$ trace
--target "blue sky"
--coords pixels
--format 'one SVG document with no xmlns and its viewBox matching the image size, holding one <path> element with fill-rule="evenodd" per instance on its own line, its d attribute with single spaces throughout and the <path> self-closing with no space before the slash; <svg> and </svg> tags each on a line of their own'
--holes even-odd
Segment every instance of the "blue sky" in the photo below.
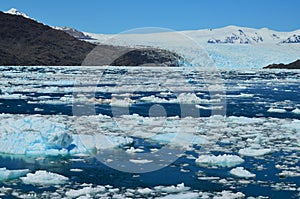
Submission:
<svg viewBox="0 0 300 199">
<path fill-rule="evenodd" d="M 300 0 L 79 0 L 1 0 L 0 6 L 0 10 L 5 11 L 13 7 L 46 24 L 58 26 L 67 26 L 76 28 L 83 31 L 99 33 L 117 33 L 135 28 L 146 27 L 159 27 L 177 30 L 191 30 L 207 28 L 216 28 L 231 25 L 245 26 L 249 27 L 258 28 L 266 27 L 272 29 L 282 31 L 288 31 L 300 29 L 300 14 L 299 10 L 300 4 Z"/>
</svg>

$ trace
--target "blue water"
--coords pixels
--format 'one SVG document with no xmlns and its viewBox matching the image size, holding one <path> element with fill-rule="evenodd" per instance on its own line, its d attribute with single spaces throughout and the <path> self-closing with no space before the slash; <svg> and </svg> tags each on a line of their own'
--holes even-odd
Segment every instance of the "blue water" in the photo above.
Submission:
<svg viewBox="0 0 300 199">
<path fill-rule="evenodd" d="M 264 165 L 265 170 L 257 171 L 255 181 L 261 181 L 265 183 L 234 184 L 235 189 L 230 185 L 222 184 L 215 180 L 199 180 L 197 174 L 200 170 L 208 176 L 220 177 L 220 179 L 233 177 L 229 174 L 229 168 L 210 168 L 200 167 L 195 164 L 195 160 L 186 158 L 186 156 L 181 157 L 168 166 L 160 170 L 148 173 L 138 174 L 127 173 L 115 170 L 102 163 L 95 158 L 91 157 L 84 158 L 84 162 L 71 160 L 75 157 L 47 157 L 41 160 L 30 157 L 7 155 L 0 156 L 0 168 L 5 167 L 9 169 L 22 169 L 27 168 L 32 171 L 45 170 L 69 177 L 71 185 L 81 183 L 90 183 L 94 185 L 109 185 L 122 189 L 142 187 L 152 188 L 159 185 L 175 185 L 183 182 L 187 186 L 194 190 L 210 192 L 218 192 L 225 190 L 241 191 L 247 196 L 267 196 L 271 198 L 298 198 L 297 191 L 276 190 L 268 185 L 277 183 L 296 184 L 296 187 L 300 187 L 300 177 L 294 177 L 281 178 L 277 175 L 279 170 L 274 166 L 281 162 L 281 157 L 286 154 L 282 152 L 277 152 L 260 158 L 244 157 L 245 163 L 240 165 L 250 171 L 255 169 L 254 165 Z M 241 89 L 233 89 L 226 91 L 226 95 L 253 94 L 254 97 L 230 97 L 226 99 L 226 116 L 237 116 L 269 118 L 281 118 L 300 119 L 300 115 L 292 112 L 295 108 L 300 108 L 299 72 L 279 72 L 265 71 L 252 74 L 243 73 L 238 71 L 222 71 L 221 75 L 224 81 L 225 87 L 236 88 L 247 81 L 246 87 Z M 80 105 L 71 103 L 59 104 L 40 104 L 37 97 L 44 96 L 49 96 L 48 100 L 56 100 L 66 95 L 72 95 L 72 92 L 59 93 L 47 92 L 47 88 L 54 85 L 43 84 L 39 88 L 45 88 L 45 92 L 41 93 L 16 91 L 12 94 L 21 94 L 28 99 L 0 99 L 0 113 L 11 114 L 73 115 L 72 106 Z M 165 110 L 168 116 L 176 116 L 209 117 L 213 113 L 209 110 L 199 110 L 193 105 L 186 105 L 187 112 L 182 116 L 180 104 L 159 103 Z M 0 182 L 0 186 L 10 187 L 22 193 L 28 193 L 32 191 L 36 193 L 43 193 L 44 191 L 55 192 L 57 188 L 53 186 L 47 187 L 39 187 L 31 185 L 24 185 L 19 179 L 7 182 Z M 58 73 L 56 70 L 44 68 L 8 68 L 0 69 L 3 74 L 2 80 L 10 80 L 11 87 L 18 86 L 12 73 L 5 75 L 5 72 L 28 73 L 34 72 L 40 74 Z M 127 108 L 118 107 L 113 110 L 109 104 L 98 104 L 94 107 L 96 113 L 115 117 L 127 113 Z M 149 108 L 158 103 L 138 102 L 129 107 L 129 113 L 149 117 Z M 137 147 L 143 146 L 146 151 L 153 147 L 161 147 L 156 143 L 145 143 L 137 139 L 132 146 Z M 279 108 L 285 109 L 286 113 L 273 113 L 268 111 L 271 105 L 277 102 L 283 102 L 287 100 L 286 104 L 278 104 Z M 151 95 L 160 96 L 160 92 L 134 92 L 138 96 L 130 98 L 134 100 Z M 93 94 L 98 98 L 110 99 L 113 93 L 97 92 Z M 200 98 L 209 99 L 209 94 L 207 90 L 194 90 Z M 106 84 L 93 84 L 84 86 L 103 87 L 115 87 L 115 84 L 110 83 Z M 61 73 L 76 74 L 76 69 L 64 69 Z M 57 85 L 57 87 L 72 89 L 72 85 Z M 185 173 L 180 171 L 184 163 L 189 165 L 183 168 L 190 171 Z M 116 72 L 120 75 L 126 75 L 126 69 Z M 187 151 L 185 154 L 197 156 L 194 151 Z M 81 114 L 86 115 L 90 112 L 82 108 Z M 81 172 L 70 172 L 74 168 L 84 170 Z M 114 74 L 114 71 L 107 70 L 104 74 Z M 35 78 L 30 76 L 23 80 L 28 81 Z M 1 198 L 15 198 L 9 194 Z M 298 78 L 298 81 L 288 81 L 294 77 Z M 172 99 L 176 96 L 169 96 L 164 99 Z M 299 155 L 299 151 L 293 151 L 289 153 L 295 153 Z M 35 100 L 37 104 L 27 103 Z M 212 152 L 216 155 L 223 153 L 217 152 Z M 280 85 L 280 81 L 286 82 Z M 196 150 L 200 146 L 194 146 Z M 199 79 L 194 79 L 196 83 Z"/>
</svg>

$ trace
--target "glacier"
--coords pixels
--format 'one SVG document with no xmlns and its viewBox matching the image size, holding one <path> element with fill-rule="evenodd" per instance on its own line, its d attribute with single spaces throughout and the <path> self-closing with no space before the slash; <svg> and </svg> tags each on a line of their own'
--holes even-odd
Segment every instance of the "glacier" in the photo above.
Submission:
<svg viewBox="0 0 300 199">
<path fill-rule="evenodd" d="M 130 30 L 124 34 L 107 35 L 103 34 L 84 33 L 95 40 L 86 40 L 90 42 L 101 43 L 112 45 L 143 46 L 150 46 L 168 49 L 177 52 L 187 59 L 191 66 L 210 66 L 212 64 L 219 69 L 236 69 L 240 68 L 244 69 L 262 68 L 270 64 L 277 63 L 290 63 L 300 58 L 300 44 L 299 40 L 300 34 L 300 30 L 296 30 L 291 32 L 280 32 L 272 30 L 266 28 L 258 29 L 234 26 L 228 26 L 223 28 L 213 29 L 191 30 L 185 31 L 174 31 L 162 28 L 159 33 L 151 34 L 138 34 L 138 30 Z M 151 32 L 151 27 L 148 32 Z"/>
</svg>

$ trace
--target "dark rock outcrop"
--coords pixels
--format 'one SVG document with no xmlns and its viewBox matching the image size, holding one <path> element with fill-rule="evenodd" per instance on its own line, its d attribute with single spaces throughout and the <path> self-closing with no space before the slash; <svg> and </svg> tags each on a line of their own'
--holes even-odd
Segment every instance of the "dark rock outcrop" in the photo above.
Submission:
<svg viewBox="0 0 300 199">
<path fill-rule="evenodd" d="M 179 66 L 179 62 L 182 58 L 175 53 L 165 50 L 150 48 L 140 48 L 142 49 L 115 46 L 101 45 L 96 45 L 88 42 L 82 41 L 61 30 L 57 30 L 20 15 L 5 14 L 0 11 L 0 66 L 9 65 L 14 66 L 18 65 L 23 66 L 32 66 L 36 65 L 49 66 L 64 66 L 77 65 L 100 66 L 106 65 L 127 66 L 149 65 L 168 66 Z"/>
<path fill-rule="evenodd" d="M 263 68 L 266 69 L 300 69 L 300 60 L 298 60 L 289 64 L 272 64 L 265 67 Z"/>
<path fill-rule="evenodd" d="M 54 65 L 80 65 L 86 56 L 95 46 L 95 45 L 86 42 L 80 41 L 73 37 L 62 31 L 55 30 L 50 27 L 22 16 L 0 13 L 0 65 Z"/>
<path fill-rule="evenodd" d="M 121 56 L 112 62 L 111 65 L 118 66 L 130 65 L 133 66 L 170 66 L 175 67 L 179 66 L 180 61 L 183 58 L 179 56 L 175 53 L 160 49 L 153 49 L 149 48 L 147 49 L 138 49 L 130 50 L 129 52 L 125 53 Z"/>
</svg>

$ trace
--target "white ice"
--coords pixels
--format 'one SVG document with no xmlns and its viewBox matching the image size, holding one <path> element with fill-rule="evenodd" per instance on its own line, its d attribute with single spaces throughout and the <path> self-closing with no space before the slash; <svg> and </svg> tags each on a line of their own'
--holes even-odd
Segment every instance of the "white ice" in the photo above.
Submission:
<svg viewBox="0 0 300 199">
<path fill-rule="evenodd" d="M 28 173 L 25 177 L 21 177 L 21 179 L 25 184 L 42 185 L 54 185 L 63 184 L 67 182 L 68 180 L 68 178 L 64 176 L 54 173 L 49 172 L 42 170 L 38 170 L 40 171 L 36 171 L 33 175 L 33 173 Z"/>
<path fill-rule="evenodd" d="M 266 111 L 268 112 L 275 113 L 284 113 L 287 111 L 284 109 L 274 108 L 270 108 Z"/>
<path fill-rule="evenodd" d="M 245 169 L 243 168 L 245 167 L 238 167 L 231 169 L 230 172 L 232 175 L 243 178 L 252 178 L 256 176 L 256 175 L 252 173 Z"/>
<path fill-rule="evenodd" d="M 253 157 L 258 156 L 262 156 L 270 153 L 273 151 L 270 149 L 259 149 L 247 148 L 243 148 L 245 149 L 240 149 L 239 152 L 240 155 L 247 156 L 251 156 Z"/>
<path fill-rule="evenodd" d="M 0 181 L 4 181 L 18 178 L 24 176 L 28 173 L 31 172 L 27 169 L 19 170 L 9 170 L 5 168 L 0 168 Z"/>
<path fill-rule="evenodd" d="M 200 165 L 201 166 L 212 166 L 229 167 L 233 167 L 237 165 L 241 164 L 245 161 L 243 159 L 238 156 L 234 155 L 231 155 L 225 154 L 223 155 L 217 155 L 219 156 L 211 155 L 200 155 L 196 160 L 196 164 Z"/>
</svg>

